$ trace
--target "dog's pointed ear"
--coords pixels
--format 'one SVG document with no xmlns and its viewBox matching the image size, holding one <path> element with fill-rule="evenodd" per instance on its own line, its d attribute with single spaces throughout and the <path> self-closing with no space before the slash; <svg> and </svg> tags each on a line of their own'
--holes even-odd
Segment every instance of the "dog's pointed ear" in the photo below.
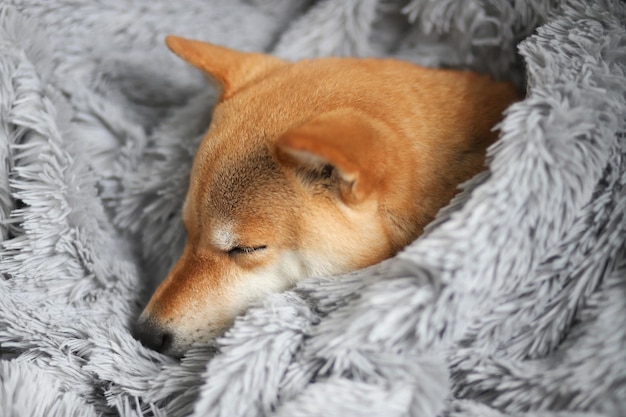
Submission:
<svg viewBox="0 0 626 417">
<path fill-rule="evenodd" d="M 280 163 L 292 169 L 303 182 L 313 185 L 320 184 L 337 189 L 344 203 L 355 203 L 361 201 L 371 193 L 380 180 L 383 173 L 377 168 L 381 166 L 379 159 L 384 157 L 381 147 L 382 143 L 379 139 L 381 132 L 377 124 L 366 116 L 349 109 L 345 109 L 323 114 L 308 121 L 303 124 L 288 131 L 277 140 L 275 153 Z"/>
<path fill-rule="evenodd" d="M 281 65 L 286 65 L 284 61 L 266 54 L 242 52 L 200 41 L 192 40 L 170 35 L 166 37 L 165 42 L 169 49 L 177 55 L 192 65 L 206 73 L 218 82 L 222 89 L 222 97 L 226 99 L 242 87 L 264 73 Z"/>
</svg>

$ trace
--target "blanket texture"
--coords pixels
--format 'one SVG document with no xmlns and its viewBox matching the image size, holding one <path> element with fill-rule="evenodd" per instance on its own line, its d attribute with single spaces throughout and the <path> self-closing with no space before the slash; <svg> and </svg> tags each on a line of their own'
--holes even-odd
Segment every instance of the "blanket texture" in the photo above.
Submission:
<svg viewBox="0 0 626 417">
<path fill-rule="evenodd" d="M 626 416 L 626 5 L 618 0 L 210 0 L 2 0 L 0 10 L 0 416 L 434 416 L 467 417 L 536 416 Z M 225 336 L 210 346 L 196 346 L 180 362 L 143 348 L 128 331 L 148 296 L 177 258 L 186 237 L 179 216 L 193 154 L 209 122 L 216 95 L 199 73 L 167 52 L 162 39 L 170 33 L 246 50 L 266 51 L 288 59 L 328 55 L 393 56 L 428 66 L 467 68 L 516 82 L 527 95 L 508 109 L 484 173 L 469 181 L 422 236 L 394 258 L 368 269 L 338 277 L 315 277 L 250 309 Z"/>
</svg>

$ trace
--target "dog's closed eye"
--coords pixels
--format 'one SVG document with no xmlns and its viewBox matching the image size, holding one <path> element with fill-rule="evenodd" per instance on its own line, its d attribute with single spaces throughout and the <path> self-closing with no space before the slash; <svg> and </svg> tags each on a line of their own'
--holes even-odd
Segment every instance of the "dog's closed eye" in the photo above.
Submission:
<svg viewBox="0 0 626 417">
<path fill-rule="evenodd" d="M 268 247 L 265 245 L 259 245 L 261 246 L 249 247 L 237 246 L 232 248 L 227 251 L 227 254 L 232 256 L 237 255 L 245 254 L 249 254 L 266 249 Z"/>
</svg>

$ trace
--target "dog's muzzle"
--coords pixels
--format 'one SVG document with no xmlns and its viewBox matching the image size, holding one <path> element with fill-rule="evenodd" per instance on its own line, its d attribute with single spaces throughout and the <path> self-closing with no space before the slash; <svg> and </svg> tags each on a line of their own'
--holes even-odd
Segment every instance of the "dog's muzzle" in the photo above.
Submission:
<svg viewBox="0 0 626 417">
<path fill-rule="evenodd" d="M 133 327 L 132 332 L 133 336 L 145 346 L 158 352 L 165 353 L 171 348 L 173 341 L 173 334 L 159 325 L 159 324 L 149 318 L 140 317 Z"/>
</svg>

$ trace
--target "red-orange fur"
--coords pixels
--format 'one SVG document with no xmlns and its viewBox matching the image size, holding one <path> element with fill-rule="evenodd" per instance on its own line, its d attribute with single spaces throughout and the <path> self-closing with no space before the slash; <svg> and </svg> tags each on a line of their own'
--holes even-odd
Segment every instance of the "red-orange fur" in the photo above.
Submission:
<svg viewBox="0 0 626 417">
<path fill-rule="evenodd" d="M 170 36 L 166 42 L 173 51 L 208 74 L 222 86 L 222 98 L 214 110 L 212 124 L 197 153 L 194 163 L 183 216 L 188 232 L 188 242 L 183 255 L 154 294 L 141 319 L 152 321 L 173 334 L 174 342 L 165 351 L 180 355 L 193 341 L 204 341 L 220 332 L 253 301 L 261 298 L 268 292 L 279 291 L 312 274 L 334 274 L 364 267 L 391 256 L 422 233 L 424 227 L 457 191 L 457 186 L 483 169 L 485 150 L 496 138 L 492 128 L 499 121 L 503 110 L 518 97 L 514 87 L 470 72 L 428 69 L 392 59 L 324 58 L 291 63 L 261 54 L 251 54 Z M 235 235 L 241 247 L 267 247 L 251 253 L 228 253 L 220 239 Z"/>
</svg>

